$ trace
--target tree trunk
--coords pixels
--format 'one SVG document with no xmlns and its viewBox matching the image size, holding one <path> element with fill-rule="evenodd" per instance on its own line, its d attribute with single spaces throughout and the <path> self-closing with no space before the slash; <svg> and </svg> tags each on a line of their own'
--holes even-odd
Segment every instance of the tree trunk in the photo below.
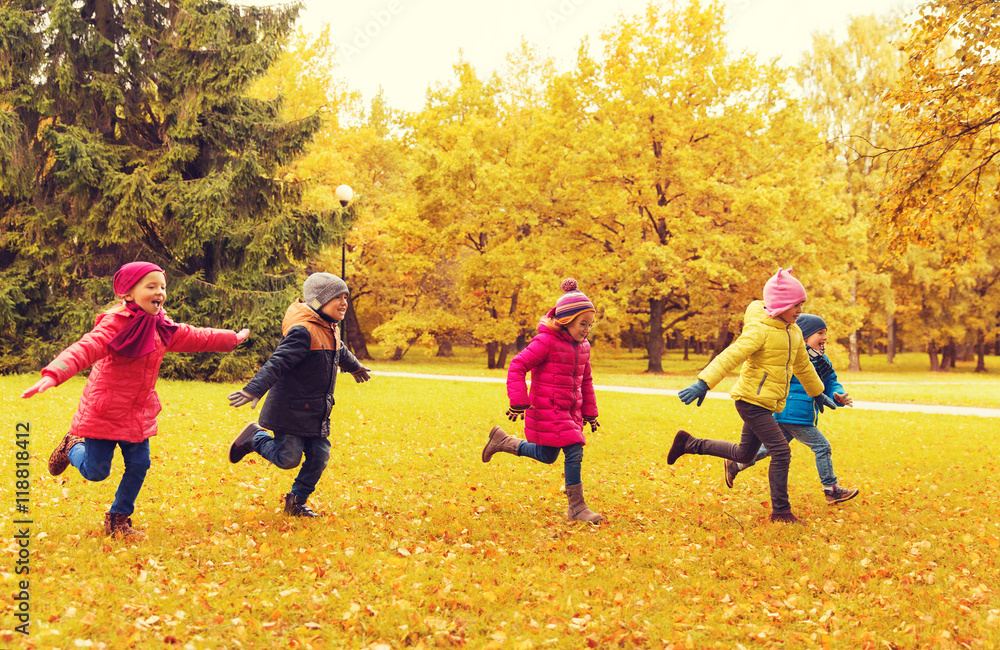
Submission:
<svg viewBox="0 0 1000 650">
<path fill-rule="evenodd" d="M 896 351 L 896 322 L 894 316 L 894 311 L 890 310 L 887 321 L 887 360 L 888 364 L 893 364 Z"/>
<path fill-rule="evenodd" d="M 861 372 L 860 357 L 858 343 L 858 331 L 852 330 L 849 336 L 849 346 L 848 344 L 849 358 L 848 369 L 851 371 Z"/>
<path fill-rule="evenodd" d="M 976 350 L 977 362 L 975 370 L 976 373 L 983 373 L 987 372 L 985 364 L 985 355 L 986 351 L 985 334 L 983 330 L 979 329 L 977 332 Z"/>
<path fill-rule="evenodd" d="M 684 337 L 683 358 L 684 361 L 688 361 L 689 359 L 690 337 Z"/>
<path fill-rule="evenodd" d="M 404 354 L 405 354 L 405 350 L 401 347 L 397 346 L 394 351 L 393 356 L 392 354 L 391 360 L 398 361 L 402 359 Z"/>
<path fill-rule="evenodd" d="M 927 347 L 927 351 L 929 358 L 931 372 L 937 372 L 940 368 L 937 352 L 936 340 L 931 339 L 928 343 Z"/>
<path fill-rule="evenodd" d="M 729 346 L 733 337 L 727 326 L 723 324 L 720 328 L 717 338 L 710 355 L 710 362 Z"/>
<path fill-rule="evenodd" d="M 521 351 L 526 347 L 527 343 L 527 338 L 526 333 L 522 332 L 517 336 L 515 344 L 517 354 Z"/>
<path fill-rule="evenodd" d="M 510 347 L 510 344 L 505 343 L 501 343 L 499 346 L 499 356 L 496 368 L 498 369 L 502 369 L 505 367 Z"/>
<path fill-rule="evenodd" d="M 635 338 L 634 329 L 634 324 L 630 324 L 627 338 L 628 340 L 628 349 L 629 353 L 633 353 L 634 343 L 634 336 Z"/>
<path fill-rule="evenodd" d="M 349 307 L 344 321 L 343 340 L 346 341 L 348 349 L 350 349 L 358 360 L 372 360 L 373 358 L 367 348 L 367 344 L 364 335 L 360 328 L 355 308 L 349 295 L 348 299 Z"/>
<path fill-rule="evenodd" d="M 488 369 L 496 369 L 496 364 L 497 342 L 491 341 L 486 345 L 486 349 L 488 357 Z"/>
<path fill-rule="evenodd" d="M 858 347 L 858 331 L 852 330 L 849 335 L 849 344 L 848 348 L 849 356 L 848 370 L 857 372 L 861 371 L 859 350 Z M 852 268 L 851 273 L 850 306 L 854 306 L 857 302 L 857 270 Z"/>
<path fill-rule="evenodd" d="M 649 299 L 650 312 L 649 337 L 647 344 L 648 360 L 647 372 L 654 373 L 662 373 L 663 340 L 662 321 L 664 307 L 662 298 Z"/>
<path fill-rule="evenodd" d="M 869 338 L 867 354 L 870 358 L 874 355 L 876 344 L 876 331 L 874 326 L 870 326 L 869 333 Z"/>
<path fill-rule="evenodd" d="M 435 356 L 440 357 L 445 357 L 449 358 L 454 356 L 453 344 L 450 338 L 446 337 L 439 337 L 438 342 L 439 346 Z"/>
</svg>

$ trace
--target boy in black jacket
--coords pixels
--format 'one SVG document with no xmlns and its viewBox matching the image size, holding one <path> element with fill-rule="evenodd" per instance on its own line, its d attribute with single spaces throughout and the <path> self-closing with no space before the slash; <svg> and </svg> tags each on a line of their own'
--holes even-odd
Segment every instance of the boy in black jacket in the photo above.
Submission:
<svg viewBox="0 0 1000 650">
<path fill-rule="evenodd" d="M 236 463 L 254 451 L 281 469 L 294 469 L 305 458 L 291 490 L 285 497 L 285 512 L 293 516 L 315 517 L 319 515 L 305 504 L 327 465 L 330 454 L 330 416 L 338 368 L 353 375 L 357 382 L 366 382 L 370 377 L 369 371 L 342 345 L 338 326 L 345 316 L 348 306 L 348 287 L 342 279 L 329 273 L 313 273 L 303 284 L 303 298 L 290 304 L 282 322 L 282 338 L 269 359 L 245 388 L 229 395 L 230 406 L 237 407 L 250 403 L 253 409 L 265 393 L 270 393 L 260 413 L 260 424 L 250 422 L 232 442 L 229 452 L 230 462 Z M 272 430 L 273 437 L 263 429 Z"/>
</svg>

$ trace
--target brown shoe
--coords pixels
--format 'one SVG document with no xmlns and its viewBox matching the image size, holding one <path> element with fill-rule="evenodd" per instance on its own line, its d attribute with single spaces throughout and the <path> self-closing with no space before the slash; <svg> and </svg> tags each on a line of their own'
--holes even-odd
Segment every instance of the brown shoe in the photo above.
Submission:
<svg viewBox="0 0 1000 650">
<path fill-rule="evenodd" d="M 603 516 L 590 510 L 585 502 L 581 483 L 574 485 L 564 487 L 568 498 L 568 503 L 567 520 L 579 520 L 594 524 L 599 523 L 605 519 Z"/>
<path fill-rule="evenodd" d="M 320 515 L 311 509 L 307 504 L 307 499 L 298 496 L 293 493 L 289 493 L 285 495 L 285 501 L 284 512 L 292 516 L 299 517 L 306 517 L 310 518 L 319 517 Z"/>
<path fill-rule="evenodd" d="M 232 463 L 237 463 L 248 454 L 254 452 L 252 442 L 254 437 L 261 429 L 256 422 L 249 422 L 233 441 L 229 449 L 229 461 Z"/>
<path fill-rule="evenodd" d="M 76 445 L 84 442 L 84 438 L 67 434 L 51 454 L 48 460 L 48 470 L 51 475 L 57 476 L 64 472 L 69 464 L 68 453 L 71 448 Z"/>
<path fill-rule="evenodd" d="M 793 513 L 790 512 L 786 513 L 772 513 L 770 518 L 771 522 L 780 523 L 801 524 L 802 523 Z"/>
<path fill-rule="evenodd" d="M 824 491 L 825 497 L 828 505 L 835 505 L 852 499 L 859 494 L 859 489 L 854 488 L 848 489 L 835 486 L 832 490 L 826 489 Z"/>
<path fill-rule="evenodd" d="M 681 430 L 676 433 L 673 443 L 668 453 L 667 461 L 669 465 L 674 464 L 679 457 L 685 454 L 686 448 L 688 441 L 692 439 L 691 435 L 685 431 Z"/>
<path fill-rule="evenodd" d="M 112 537 L 137 541 L 143 540 L 147 538 L 146 534 L 132 527 L 131 519 L 129 515 L 108 512 L 105 516 L 104 525 L 104 529 L 106 534 Z"/>
<path fill-rule="evenodd" d="M 522 441 L 505 433 L 501 428 L 494 426 L 490 432 L 488 442 L 482 452 L 482 461 L 487 464 L 494 454 L 498 452 L 508 453 L 517 456 L 519 446 Z"/>
<path fill-rule="evenodd" d="M 724 462 L 724 466 L 725 482 L 728 488 L 732 489 L 735 477 L 741 470 L 738 463 L 735 461 L 726 459 Z"/>
</svg>

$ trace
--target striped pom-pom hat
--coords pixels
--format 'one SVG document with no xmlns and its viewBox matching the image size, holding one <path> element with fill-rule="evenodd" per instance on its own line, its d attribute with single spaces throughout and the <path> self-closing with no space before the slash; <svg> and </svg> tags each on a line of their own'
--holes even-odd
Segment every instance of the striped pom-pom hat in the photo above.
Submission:
<svg viewBox="0 0 1000 650">
<path fill-rule="evenodd" d="M 561 284 L 561 288 L 565 292 L 558 300 L 552 312 L 552 318 L 559 324 L 565 326 L 571 322 L 579 315 L 588 311 L 597 313 L 591 300 L 583 292 L 579 291 L 577 281 L 571 278 L 567 278 Z"/>
</svg>

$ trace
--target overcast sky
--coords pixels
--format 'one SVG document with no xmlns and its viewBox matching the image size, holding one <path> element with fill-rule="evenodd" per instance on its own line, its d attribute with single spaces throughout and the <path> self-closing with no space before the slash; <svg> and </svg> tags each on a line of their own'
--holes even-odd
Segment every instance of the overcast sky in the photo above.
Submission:
<svg viewBox="0 0 1000 650">
<path fill-rule="evenodd" d="M 487 3 L 477 0 L 356 0 L 350 3 L 324 0 L 307 0 L 299 24 L 312 32 L 329 22 L 334 43 L 338 46 L 340 71 L 352 89 L 361 90 L 367 103 L 381 86 L 391 107 L 414 111 L 423 107 L 426 88 L 437 82 L 450 82 L 453 78 L 452 66 L 462 57 L 473 65 L 482 79 L 503 64 L 506 55 L 518 48 L 522 37 L 541 47 L 555 59 L 560 70 L 571 70 L 581 39 L 589 36 L 594 52 L 602 31 L 615 22 L 619 14 L 633 15 L 643 11 L 648 0 L 507 0 Z M 765 59 L 779 56 L 784 64 L 793 65 L 810 46 L 812 33 L 833 31 L 842 37 L 849 15 L 883 14 L 895 8 L 910 9 L 917 4 L 915 0 L 726 0 L 728 43 L 734 51 L 750 50 Z M 272 4 L 263 0 L 250 0 L 255 4 Z"/>
</svg>

